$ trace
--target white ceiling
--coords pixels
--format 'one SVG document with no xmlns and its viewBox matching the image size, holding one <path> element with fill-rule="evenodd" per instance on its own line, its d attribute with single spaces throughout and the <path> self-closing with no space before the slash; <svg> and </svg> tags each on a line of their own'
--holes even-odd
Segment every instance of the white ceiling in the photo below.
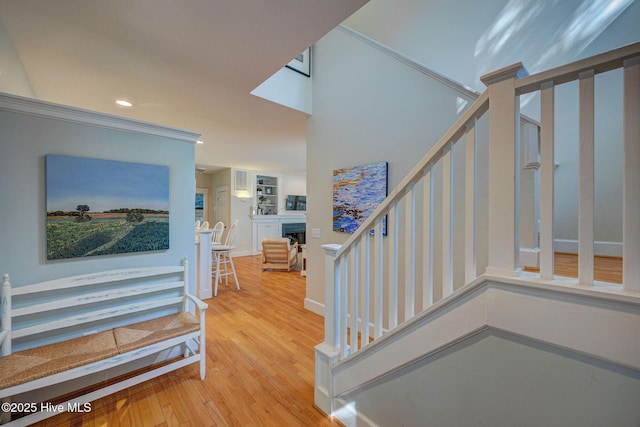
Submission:
<svg viewBox="0 0 640 427">
<path fill-rule="evenodd" d="M 307 47 L 312 44 L 362 6 L 367 0 L 25 0 L 0 0 L 0 16 L 18 53 L 37 98 L 44 100 L 176 127 L 201 133 L 204 144 L 196 146 L 196 166 L 211 170 L 216 166 L 231 166 L 285 173 L 303 173 L 305 169 L 305 114 L 250 95 L 251 91 Z M 135 105 L 131 108 L 117 107 L 116 98 L 127 98 Z"/>
</svg>

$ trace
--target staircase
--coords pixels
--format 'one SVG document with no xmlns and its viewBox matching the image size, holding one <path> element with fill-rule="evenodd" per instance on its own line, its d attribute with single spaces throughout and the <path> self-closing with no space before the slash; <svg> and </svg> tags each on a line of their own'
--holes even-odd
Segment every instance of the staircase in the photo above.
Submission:
<svg viewBox="0 0 640 427">
<path fill-rule="evenodd" d="M 540 360 L 560 351 L 574 362 L 590 364 L 611 373 L 624 371 L 625 391 L 640 393 L 640 42 L 531 76 L 520 63 L 483 76 L 486 89 L 344 245 L 322 245 L 326 256 L 325 339 L 316 347 L 315 404 L 325 412 L 339 418 L 345 425 L 384 425 L 382 412 L 405 413 L 407 424 L 424 415 L 418 407 L 430 405 L 398 398 L 379 385 L 389 383 L 397 390 L 397 379 L 406 374 L 405 385 L 424 374 L 427 379 L 404 393 L 424 396 L 443 391 L 430 369 L 457 351 L 471 352 L 490 342 L 503 349 L 502 355 L 519 354 L 521 347 L 511 347 L 512 343 L 546 349 Z M 595 282 L 593 275 L 594 239 L 594 76 L 620 67 L 624 72 L 623 259 L 623 285 Z M 579 81 L 579 198 L 578 279 L 554 277 L 554 88 L 571 81 Z M 539 275 L 520 271 L 520 217 L 521 137 L 531 139 L 526 146 L 539 156 L 539 185 L 534 196 L 539 204 Z M 520 117 L 520 96 L 534 93 L 540 95 L 540 125 Z M 588 422 L 597 422 L 588 409 L 596 407 L 600 391 L 571 405 L 569 412 L 580 411 Z M 532 413 L 518 413 L 533 425 L 559 418 L 543 418 L 554 411 L 542 399 Z M 618 398 L 610 409 L 625 421 L 640 422 L 640 410 L 626 410 L 627 400 Z M 493 407 L 477 422 L 511 420 L 514 413 Z M 504 400 L 520 389 L 486 379 Z M 478 167 L 488 167 L 489 181 L 485 190 L 477 180 Z M 470 422 L 451 413 L 434 424 Z M 533 402 L 548 389 L 532 387 L 525 400 Z M 488 164 L 479 164 L 478 146 L 488 146 Z M 454 173 L 456 162 L 464 162 L 464 179 L 459 180 Z M 558 371 L 563 361 L 544 362 Z M 474 406 L 479 400 L 471 397 L 460 404 Z M 486 265 L 479 265 L 479 253 L 486 254 Z M 448 400 L 435 400 L 440 407 L 453 404 Z M 527 364 L 518 365 L 517 372 L 527 371 Z M 495 355 L 483 360 L 489 367 Z M 393 402 L 392 409 L 384 408 L 385 402 Z M 486 206 L 486 217 L 477 207 Z M 562 384 L 576 380 L 567 377 Z"/>
</svg>

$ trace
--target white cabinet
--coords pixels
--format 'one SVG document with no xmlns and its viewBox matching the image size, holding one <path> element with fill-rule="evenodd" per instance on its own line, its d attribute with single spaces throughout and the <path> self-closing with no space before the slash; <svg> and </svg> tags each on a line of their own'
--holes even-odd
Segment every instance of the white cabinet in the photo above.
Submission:
<svg viewBox="0 0 640 427">
<path fill-rule="evenodd" d="M 254 224 L 255 235 L 256 237 L 254 240 L 254 251 L 257 253 L 261 253 L 262 249 L 261 243 L 264 238 L 281 237 L 281 223 L 278 221 L 256 221 Z"/>
<path fill-rule="evenodd" d="M 294 224 L 298 225 L 302 225 L 304 230 L 304 224 L 306 224 L 306 215 L 256 215 L 251 217 L 252 231 L 252 255 L 256 255 L 262 253 L 262 247 L 261 243 L 264 238 L 278 237 L 282 237 L 283 226 L 286 230 L 286 226 Z"/>
</svg>

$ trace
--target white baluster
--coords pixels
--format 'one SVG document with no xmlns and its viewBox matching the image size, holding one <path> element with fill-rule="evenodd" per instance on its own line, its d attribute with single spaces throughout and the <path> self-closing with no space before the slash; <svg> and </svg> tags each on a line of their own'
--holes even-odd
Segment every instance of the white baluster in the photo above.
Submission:
<svg viewBox="0 0 640 427">
<path fill-rule="evenodd" d="M 585 285 L 593 285 L 594 263 L 594 141 L 594 72 L 591 70 L 580 74 L 579 93 L 579 206 L 578 255 L 578 282 Z"/>
<path fill-rule="evenodd" d="M 353 261 L 352 276 L 350 280 L 351 301 L 350 308 L 351 317 L 350 328 L 350 353 L 352 354 L 358 350 L 359 318 L 359 303 L 360 285 L 359 281 L 360 259 L 360 244 L 361 240 L 354 242 L 353 251 Z"/>
<path fill-rule="evenodd" d="M 541 90 L 540 158 L 541 163 L 540 170 L 540 278 L 548 280 L 553 279 L 554 267 L 554 235 L 553 231 L 554 213 L 554 180 L 555 168 L 554 145 L 554 86 L 552 81 L 542 85 Z"/>
<path fill-rule="evenodd" d="M 398 203 L 394 203 L 389 213 L 389 221 L 391 224 L 390 230 L 391 244 L 389 248 L 388 261 L 389 265 L 388 272 L 389 277 L 388 296 L 388 330 L 394 329 L 398 324 L 398 310 L 399 264 L 399 222 Z"/>
<path fill-rule="evenodd" d="M 366 232 L 363 236 L 365 246 L 364 257 L 365 257 L 364 268 L 365 277 L 364 282 L 364 288 L 362 294 L 363 301 L 362 306 L 363 306 L 362 315 L 362 329 L 361 346 L 364 347 L 369 343 L 370 331 L 369 327 L 370 319 L 371 273 L 371 235 Z"/>
<path fill-rule="evenodd" d="M 349 284 L 349 257 L 350 251 L 346 251 L 340 258 L 340 269 L 342 277 L 339 289 L 341 293 L 340 302 L 340 321 L 341 329 L 340 327 L 341 357 L 344 358 L 349 356 L 350 352 L 348 342 L 348 308 L 349 300 L 348 296 Z"/>
<path fill-rule="evenodd" d="M 415 314 L 415 293 L 416 271 L 416 195 L 415 184 L 413 184 L 405 197 L 405 264 L 405 297 L 404 320 L 406 321 L 412 318 Z"/>
<path fill-rule="evenodd" d="M 453 175 L 454 171 L 454 159 L 452 149 L 454 145 L 450 142 L 445 149 L 442 159 L 443 164 L 442 173 L 442 272 L 442 299 L 453 293 L 453 205 L 454 179 Z"/>
<path fill-rule="evenodd" d="M 433 236 L 434 232 L 433 228 L 434 206 L 433 197 L 434 191 L 431 165 L 425 169 L 425 173 L 423 181 L 423 240 L 422 244 L 423 248 L 423 273 L 422 296 L 422 308 L 423 310 L 433 305 Z"/>
<path fill-rule="evenodd" d="M 476 165 L 477 161 L 476 124 L 476 120 L 474 117 L 467 125 L 465 139 L 465 284 L 474 280 L 477 274 L 476 269 L 476 185 L 477 178 Z"/>
<path fill-rule="evenodd" d="M 375 223 L 374 232 L 374 258 L 374 305 L 373 309 L 374 323 L 374 339 L 379 339 L 382 335 L 383 309 L 383 271 L 384 255 L 382 229 L 382 222 L 379 218 Z"/>
</svg>

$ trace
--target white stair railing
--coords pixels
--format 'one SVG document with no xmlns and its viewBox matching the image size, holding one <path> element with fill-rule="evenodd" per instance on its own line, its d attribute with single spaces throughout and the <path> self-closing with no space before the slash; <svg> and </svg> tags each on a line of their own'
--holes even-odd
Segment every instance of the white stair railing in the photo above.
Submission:
<svg viewBox="0 0 640 427">
<path fill-rule="evenodd" d="M 593 286 L 593 220 L 594 164 L 593 143 L 594 75 L 618 68 L 624 68 L 623 258 L 623 291 L 640 291 L 640 42 L 632 45 L 532 76 L 524 76 L 522 64 L 504 68 L 481 78 L 487 88 L 350 238 L 342 245 L 323 245 L 326 254 L 325 341 L 316 348 L 316 405 L 330 414 L 332 404 L 331 367 L 380 338 L 385 332 L 398 326 L 475 279 L 478 273 L 511 278 L 520 275 L 519 255 L 520 96 L 531 92 L 541 92 L 540 155 L 540 280 L 554 279 L 553 217 L 554 159 L 554 86 L 576 80 L 580 80 L 580 171 L 579 284 Z M 487 200 L 478 201 L 478 123 L 489 109 L 488 144 L 488 195 Z M 487 241 L 479 241 L 477 208 L 482 203 L 488 206 Z M 461 156 L 465 166 L 463 185 L 456 181 L 455 166 Z M 477 263 L 478 250 L 487 250 L 488 264 L 484 270 Z M 464 236 L 464 251 L 455 245 L 457 235 Z M 459 257 L 464 259 L 462 272 L 453 268 Z M 456 221 L 454 212 L 464 208 L 463 221 Z"/>
</svg>

